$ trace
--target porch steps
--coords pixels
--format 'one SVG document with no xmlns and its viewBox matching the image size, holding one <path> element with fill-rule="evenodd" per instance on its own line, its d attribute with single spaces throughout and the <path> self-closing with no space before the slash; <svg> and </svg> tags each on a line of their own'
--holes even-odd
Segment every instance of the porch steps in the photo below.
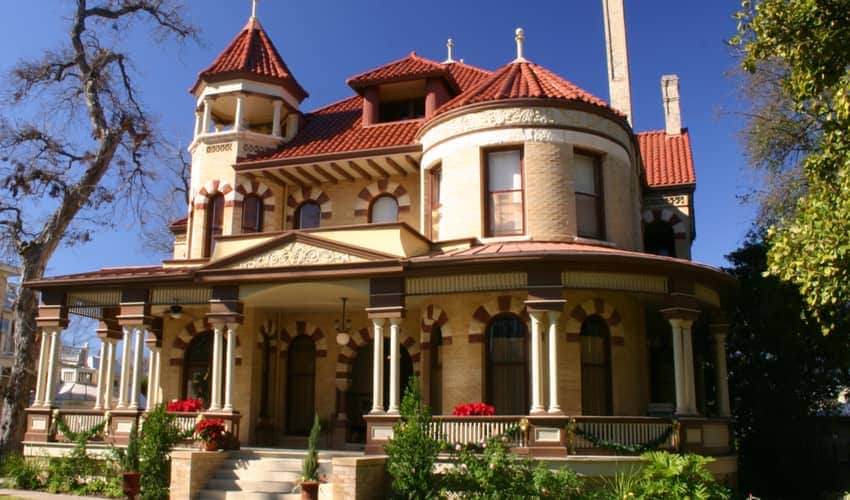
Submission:
<svg viewBox="0 0 850 500">
<path fill-rule="evenodd" d="M 248 449 L 230 453 L 199 495 L 200 500 L 280 500 L 301 498 L 296 486 L 300 475 L 302 461 L 306 454 L 303 450 Z M 332 458 L 336 456 L 359 456 L 363 453 L 335 452 L 319 452 L 319 475 L 330 479 L 332 471 Z M 320 494 L 331 491 L 332 487 L 329 483 L 323 483 L 320 488 Z"/>
</svg>

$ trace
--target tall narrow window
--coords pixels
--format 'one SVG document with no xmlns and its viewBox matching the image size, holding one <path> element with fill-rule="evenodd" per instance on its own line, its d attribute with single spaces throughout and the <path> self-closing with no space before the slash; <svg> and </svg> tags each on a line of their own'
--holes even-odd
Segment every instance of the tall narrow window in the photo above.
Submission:
<svg viewBox="0 0 850 500">
<path fill-rule="evenodd" d="M 249 195 L 244 198 L 242 206 L 242 233 L 249 233 L 262 232 L 263 226 L 264 206 L 261 198 L 255 195 Z"/>
<path fill-rule="evenodd" d="M 295 217 L 295 229 L 306 229 L 317 228 L 320 226 L 321 214 L 321 208 L 319 204 L 313 201 L 303 202 L 296 210 Z"/>
<path fill-rule="evenodd" d="M 212 359 L 212 333 L 206 332 L 195 336 L 186 349 L 183 364 L 183 388 L 182 392 L 184 397 L 202 399 L 206 405 L 210 400 L 210 371 Z"/>
<path fill-rule="evenodd" d="M 293 340 L 289 347 L 287 363 L 288 377 L 287 381 L 286 408 L 287 421 L 286 423 L 287 435 L 305 435 L 309 433 L 315 411 L 315 361 L 316 357 L 315 344 L 311 338 L 301 334 Z"/>
<path fill-rule="evenodd" d="M 601 171 L 599 157 L 576 153 L 574 156 L 575 160 L 575 186 L 577 221 L 577 230 L 578 236 L 595 239 L 604 239 L 604 215 Z"/>
<path fill-rule="evenodd" d="M 442 168 L 441 164 L 436 164 L 429 172 L 430 207 L 426 213 L 427 223 L 426 227 L 430 229 L 430 235 L 431 239 L 436 241 L 439 237 L 440 210 L 442 205 Z"/>
<path fill-rule="evenodd" d="M 385 195 L 379 197 L 372 202 L 370 213 L 370 223 L 381 223 L 398 222 L 398 202 L 395 197 L 389 195 Z"/>
<path fill-rule="evenodd" d="M 520 415 L 528 413 L 528 372 L 525 325 L 517 316 L 505 315 L 494 318 L 487 328 L 486 347 L 486 390 L 488 403 L 494 406 L 497 415 Z"/>
<path fill-rule="evenodd" d="M 487 189 L 486 198 L 486 236 L 499 236 L 520 235 L 524 233 L 524 209 L 522 167 L 522 151 L 517 149 L 486 152 L 485 172 Z"/>
<path fill-rule="evenodd" d="M 596 314 L 585 319 L 582 325 L 580 334 L 581 348 L 582 414 L 587 415 L 612 415 L 611 359 L 610 346 L 610 335 L 606 321 Z"/>
<path fill-rule="evenodd" d="M 204 257 L 209 257 L 213 254 L 215 246 L 215 238 L 221 235 L 223 230 L 224 212 L 224 197 L 220 194 L 216 194 L 209 199 L 206 208 L 206 228 L 204 248 Z"/>
</svg>

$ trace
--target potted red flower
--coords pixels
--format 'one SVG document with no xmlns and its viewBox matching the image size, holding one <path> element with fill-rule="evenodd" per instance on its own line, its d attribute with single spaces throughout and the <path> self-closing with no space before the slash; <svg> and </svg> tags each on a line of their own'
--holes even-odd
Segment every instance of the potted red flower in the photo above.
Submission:
<svg viewBox="0 0 850 500">
<path fill-rule="evenodd" d="M 198 399 L 189 398 L 177 401 L 173 401 L 167 404 L 166 409 L 169 412 L 196 413 L 201 411 L 203 407 L 203 399 Z"/>
<path fill-rule="evenodd" d="M 455 416 L 494 416 L 494 407 L 482 402 L 475 402 L 473 403 L 465 403 L 457 405 L 454 409 L 453 414 Z"/>
<path fill-rule="evenodd" d="M 214 451 L 218 450 L 220 440 L 224 433 L 225 429 L 223 420 L 219 419 L 204 419 L 197 422 L 195 429 L 196 440 L 197 439 L 204 442 L 205 451 Z"/>
</svg>

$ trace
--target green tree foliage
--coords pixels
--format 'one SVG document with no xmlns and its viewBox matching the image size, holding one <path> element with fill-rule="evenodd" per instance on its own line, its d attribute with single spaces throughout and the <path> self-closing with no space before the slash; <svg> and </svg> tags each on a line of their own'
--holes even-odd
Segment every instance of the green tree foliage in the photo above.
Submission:
<svg viewBox="0 0 850 500">
<path fill-rule="evenodd" d="M 828 336 L 821 336 L 819 324 L 803 319 L 804 302 L 794 285 L 763 274 L 767 265 L 767 246 L 758 235 L 751 235 L 745 244 L 727 257 L 733 267 L 727 270 L 738 279 L 740 289 L 731 331 L 727 341 L 729 357 L 729 378 L 738 447 L 740 484 L 743 490 L 764 498 L 817 497 L 819 489 L 828 488 L 831 481 L 842 476 L 807 445 L 817 441 L 812 434 L 815 424 L 811 416 L 828 410 L 842 386 L 850 383 L 850 343 L 847 326 L 841 326 Z"/>
<path fill-rule="evenodd" d="M 393 490 L 399 497 L 414 499 L 438 498 L 438 490 L 435 484 L 433 470 L 440 447 L 439 442 L 430 437 L 431 416 L 429 408 L 422 402 L 420 386 L 417 376 L 412 376 L 406 388 L 400 408 L 401 418 L 394 428 L 393 439 L 385 448 L 388 458 L 388 471 L 393 479 Z"/>
<path fill-rule="evenodd" d="M 147 413 L 141 429 L 141 435 L 139 442 L 140 469 L 142 473 L 141 479 L 142 499 L 147 500 L 167 499 L 168 495 L 170 482 L 170 454 L 174 447 L 182 441 L 192 437 L 192 430 L 184 432 L 176 426 L 176 417 L 167 413 L 165 404 L 160 404 Z"/>
<path fill-rule="evenodd" d="M 318 472 L 319 468 L 318 455 L 318 441 L 321 430 L 320 420 L 317 414 L 314 414 L 314 419 L 308 439 L 308 450 L 302 464 L 302 481 L 318 481 L 319 477 Z"/>
<path fill-rule="evenodd" d="M 780 220 L 769 228 L 768 272 L 797 286 L 811 315 L 819 320 L 824 334 L 835 330 L 836 322 L 847 313 L 850 294 L 850 0 L 743 0 L 741 10 L 737 13 L 738 33 L 730 42 L 742 49 L 744 70 L 753 73 L 768 63 L 784 69 L 777 81 L 793 111 L 817 123 L 800 163 L 805 192 L 798 200 L 791 215 Z"/>
</svg>

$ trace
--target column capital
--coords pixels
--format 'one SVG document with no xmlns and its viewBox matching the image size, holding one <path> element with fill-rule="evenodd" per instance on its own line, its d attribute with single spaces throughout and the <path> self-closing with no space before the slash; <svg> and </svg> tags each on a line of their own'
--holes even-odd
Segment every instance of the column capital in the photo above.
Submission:
<svg viewBox="0 0 850 500">
<path fill-rule="evenodd" d="M 372 322 L 373 327 L 379 328 L 383 328 L 383 327 L 387 322 L 387 318 L 381 317 L 376 317 L 374 318 L 370 318 L 371 324 Z"/>
<path fill-rule="evenodd" d="M 370 319 L 381 319 L 404 318 L 406 315 L 406 309 L 402 306 L 393 306 L 389 307 L 372 307 L 366 308 L 367 316 Z"/>
<path fill-rule="evenodd" d="M 696 320 L 700 316 L 701 310 L 683 307 L 668 307 L 660 309 L 661 314 L 669 321 L 672 320 L 688 320 L 692 322 Z"/>
<path fill-rule="evenodd" d="M 391 326 L 399 326 L 403 323 L 404 319 L 403 317 L 393 317 L 388 319 Z"/>
<path fill-rule="evenodd" d="M 546 312 L 542 311 L 528 311 L 529 316 L 532 320 L 533 321 L 538 323 L 542 323 L 546 314 Z"/>
<path fill-rule="evenodd" d="M 561 313 L 561 311 L 547 311 L 547 316 L 550 322 L 557 322 L 560 317 Z"/>
</svg>

